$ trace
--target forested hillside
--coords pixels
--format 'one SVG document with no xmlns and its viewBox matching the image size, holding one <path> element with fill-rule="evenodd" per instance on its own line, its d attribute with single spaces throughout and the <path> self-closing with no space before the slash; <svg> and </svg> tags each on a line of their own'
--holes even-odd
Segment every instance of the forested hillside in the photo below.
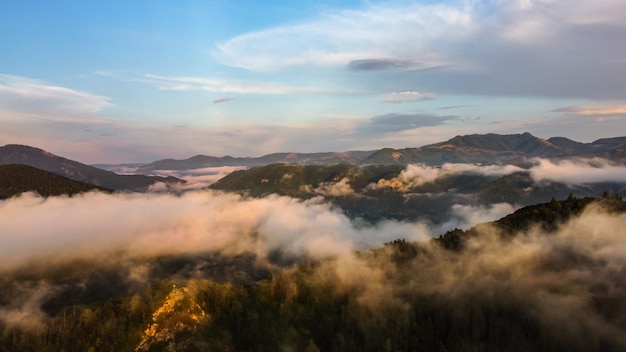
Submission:
<svg viewBox="0 0 626 352">
<path fill-rule="evenodd" d="M 493 224 L 478 226 L 466 232 L 458 229 L 463 246 L 450 246 L 448 234 L 434 241 L 412 243 L 399 239 L 382 247 L 319 260 L 286 258 L 279 251 L 270 256 L 270 263 L 259 261 L 255 254 L 197 253 L 191 255 L 127 258 L 122 253 L 114 258 L 86 259 L 67 262 L 33 262 L 23 268 L 5 269 L 0 279 L 0 351 L 163 351 L 611 351 L 626 350 L 626 309 L 622 303 L 626 293 L 623 280 L 626 261 L 613 250 L 623 245 L 626 208 L 620 198 L 608 196 L 601 200 L 573 198 L 525 208 Z"/>
<path fill-rule="evenodd" d="M 104 188 L 72 180 L 46 171 L 40 170 L 30 166 L 21 164 L 8 164 L 6 165 L 0 165 L 0 199 L 6 199 L 20 194 L 26 192 L 34 192 L 44 197 L 64 195 L 73 195 L 78 193 L 87 192 L 95 190 L 107 192 L 112 192 Z"/>
<path fill-rule="evenodd" d="M 369 165 L 361 166 L 342 164 L 328 166 L 316 165 L 272 164 L 231 173 L 210 186 L 211 189 L 239 193 L 246 196 L 259 197 L 275 194 L 305 199 L 320 197 L 337 206 L 349 217 L 375 222 L 385 219 L 408 220 L 425 220 L 434 223 L 443 223 L 455 215 L 451 213 L 452 205 L 484 206 L 488 207 L 502 202 L 522 206 L 547 202 L 553 197 L 562 199 L 571 194 L 581 197 L 592 197 L 600 195 L 604 191 L 620 194 L 626 190 L 626 182 L 590 182 L 582 184 L 574 184 L 558 180 L 537 180 L 528 165 L 519 166 L 498 164 L 479 165 L 461 164 L 447 164 L 441 167 L 431 167 L 424 165 L 411 165 L 406 168 L 400 165 Z"/>
</svg>

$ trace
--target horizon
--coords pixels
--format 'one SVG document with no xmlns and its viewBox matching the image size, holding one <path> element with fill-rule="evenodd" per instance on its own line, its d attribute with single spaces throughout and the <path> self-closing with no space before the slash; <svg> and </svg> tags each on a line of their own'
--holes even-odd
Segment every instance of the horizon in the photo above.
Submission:
<svg viewBox="0 0 626 352">
<path fill-rule="evenodd" d="M 179 159 L 197 155 L 252 157 L 283 152 L 306 153 L 411 148 L 449 140 L 457 135 L 529 133 L 543 139 L 560 136 L 584 143 L 620 136 L 626 125 L 626 48 L 623 4 L 616 0 L 584 1 L 545 0 L 335 1 L 315 2 L 185 1 L 172 4 L 161 0 L 143 4 L 114 1 L 103 5 L 68 0 L 51 3 L 9 2 L 0 3 L 0 45 L 3 49 L 0 66 L 0 144 L 24 144 L 88 164 L 144 163 L 166 158 Z"/>
<path fill-rule="evenodd" d="M 334 150 L 324 151 L 302 152 L 293 150 L 291 151 L 276 151 L 268 153 L 255 155 L 214 155 L 202 153 L 184 156 L 178 158 L 172 157 L 163 157 L 159 159 L 141 161 L 117 163 L 91 162 L 87 162 L 77 159 L 73 159 L 61 154 L 36 146 L 17 143 L 8 143 L 0 147 L 6 147 L 12 145 L 39 149 L 46 153 L 50 153 L 56 156 L 66 158 L 83 164 L 92 166 L 97 165 L 132 165 L 130 164 L 145 165 L 164 160 L 184 160 L 199 156 L 203 156 L 221 158 L 231 157 L 232 158 L 261 158 L 269 155 L 278 154 L 292 154 L 290 153 L 300 154 L 333 153 L 366 152 L 371 152 L 373 153 L 389 147 L 385 147 L 369 150 Z M 564 136 L 553 136 L 546 138 L 539 137 L 531 134 L 533 137 L 547 141 L 552 138 L 565 138 L 575 142 L 586 143 L 594 143 L 600 140 L 616 138 L 624 138 L 625 136 L 616 135 L 611 137 L 606 137 L 595 139 L 589 142 L 584 142 Z M 472 135 L 457 135 L 447 140 L 443 140 L 433 143 L 416 146 L 408 146 L 396 148 L 391 148 L 396 150 L 416 148 L 417 149 L 431 145 L 446 142 L 453 138 L 470 136 Z M 530 132 L 523 132 L 504 135 L 499 134 L 497 135 L 506 136 L 522 135 Z M 471 134 L 474 135 L 486 135 L 494 133 L 488 132 L 483 134 Z"/>
</svg>

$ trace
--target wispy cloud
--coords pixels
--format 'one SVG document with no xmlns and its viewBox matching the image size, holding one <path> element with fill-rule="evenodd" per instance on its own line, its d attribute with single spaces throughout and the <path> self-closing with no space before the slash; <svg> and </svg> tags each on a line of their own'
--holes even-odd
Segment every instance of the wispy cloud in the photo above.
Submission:
<svg viewBox="0 0 626 352">
<path fill-rule="evenodd" d="M 432 100 L 437 98 L 436 94 L 428 92 L 406 91 L 404 92 L 395 92 L 386 94 L 383 99 L 384 102 L 393 104 L 400 103 L 414 102 L 428 100 Z"/>
<path fill-rule="evenodd" d="M 589 116 L 610 115 L 626 115 L 626 105 L 597 105 L 593 106 L 571 106 L 558 108 L 553 111 L 556 112 L 562 112 L 569 113 L 577 115 Z"/>
<path fill-rule="evenodd" d="M 621 65 L 605 65 L 623 56 L 623 38 L 626 33 L 626 25 L 621 18 L 623 4 L 615 0 L 598 0 L 591 5 L 585 0 L 458 1 L 445 4 L 401 3 L 371 4 L 360 10 L 330 10 L 302 23 L 285 25 L 242 34 L 217 44 L 213 56 L 223 64 L 255 71 L 277 71 L 294 67 L 309 67 L 357 71 L 364 74 L 376 74 L 406 71 L 408 75 L 392 77 L 399 86 L 410 88 L 416 81 L 415 75 L 420 74 L 420 86 L 433 90 L 475 95 L 607 98 L 623 97 L 626 93 Z M 388 80 L 389 76 L 368 82 L 373 88 Z M 423 75 L 422 69 L 445 67 L 434 74 Z"/>
<path fill-rule="evenodd" d="M 379 133 L 384 132 L 394 132 L 419 128 L 422 127 L 443 125 L 448 121 L 458 119 L 458 116 L 446 115 L 448 116 L 443 116 L 428 114 L 409 114 L 391 113 L 388 114 L 372 117 L 368 124 L 363 127 L 364 129 Z"/>
<path fill-rule="evenodd" d="M 246 33 L 218 44 L 214 56 L 222 62 L 232 66 L 261 71 L 280 69 L 285 67 L 303 65 L 330 66 L 349 66 L 354 70 L 376 70 L 408 65 L 413 62 L 426 66 L 438 66 L 451 61 L 431 48 L 426 48 L 427 42 L 440 34 L 441 30 L 455 28 L 458 34 L 461 28 L 471 26 L 471 12 L 445 5 L 424 5 L 418 4 L 405 7 L 373 6 L 361 11 L 347 10 L 328 12 L 308 22 L 294 25 L 281 26 L 261 31 Z"/>
<path fill-rule="evenodd" d="M 20 112 L 41 114 L 62 113 L 94 113 L 112 105 L 110 98 L 103 96 L 75 90 L 61 86 L 48 84 L 39 80 L 19 76 L 0 74 L 0 109 Z"/>
<path fill-rule="evenodd" d="M 144 79 L 149 83 L 156 85 L 159 89 L 166 90 L 191 91 L 203 91 L 219 93 L 258 94 L 281 94 L 305 92 L 314 92 L 315 89 L 307 87 L 300 87 L 282 83 L 239 80 L 205 77 L 173 76 L 164 76 L 151 74 L 147 74 Z"/>
<path fill-rule="evenodd" d="M 233 98 L 229 98 L 223 97 L 225 98 L 218 98 L 213 101 L 216 104 L 222 103 L 234 100 Z"/>
<path fill-rule="evenodd" d="M 385 70 L 400 69 L 405 70 L 412 67 L 418 66 L 418 64 L 409 60 L 405 60 L 389 58 L 374 58 L 370 59 L 366 59 L 354 60 L 348 64 L 348 68 L 355 71 L 370 71 Z"/>
</svg>

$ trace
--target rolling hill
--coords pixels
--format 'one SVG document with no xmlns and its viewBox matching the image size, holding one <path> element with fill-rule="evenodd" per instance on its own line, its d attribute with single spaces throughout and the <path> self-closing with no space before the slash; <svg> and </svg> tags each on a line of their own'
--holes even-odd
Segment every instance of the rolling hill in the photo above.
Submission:
<svg viewBox="0 0 626 352">
<path fill-rule="evenodd" d="M 127 191 L 139 191 L 144 190 L 156 182 L 173 183 L 181 182 L 181 180 L 171 177 L 159 177 L 139 175 L 120 175 L 58 156 L 37 148 L 21 145 L 5 145 L 0 148 L 0 165 L 5 164 L 24 164 L 62 176 L 73 180 L 95 185 L 114 190 Z"/>
<path fill-rule="evenodd" d="M 437 223 L 446 222 L 454 213 L 453 206 L 478 206 L 489 207 L 500 202 L 522 206 L 548 201 L 552 198 L 562 199 L 571 194 L 581 197 L 595 197 L 606 191 L 615 194 L 623 194 L 626 190 L 626 182 L 607 182 L 576 185 L 553 181 L 537 181 L 533 179 L 530 170 L 521 168 L 515 172 L 503 175 L 480 174 L 471 170 L 448 173 L 443 172 L 438 176 L 430 179 L 408 178 L 404 165 L 335 165 L 331 166 L 311 165 L 275 164 L 233 172 L 211 185 L 211 189 L 239 193 L 254 197 L 264 197 L 272 193 L 304 199 L 321 196 L 327 201 L 339 207 L 351 218 L 361 218 L 375 222 L 382 219 L 413 220 L 421 219 Z M 420 172 L 435 173 L 441 169 L 423 167 Z"/>
<path fill-rule="evenodd" d="M 203 155 L 197 155 L 184 160 L 168 159 L 164 159 L 140 166 L 136 168 L 135 172 L 139 174 L 151 174 L 159 170 L 184 170 L 226 166 L 240 166 L 253 167 L 279 163 L 283 163 L 307 165 L 358 164 L 362 160 L 374 152 L 372 151 L 348 151 L 346 152 L 296 153 L 274 153 L 258 157 L 232 157 L 230 156 L 218 157 Z"/>
<path fill-rule="evenodd" d="M 626 347 L 624 260 L 619 248 L 612 248 L 610 240 L 622 235 L 616 227 L 615 233 L 578 231 L 566 221 L 581 221 L 588 206 L 599 203 L 614 227 L 624 223 L 624 202 L 617 198 L 592 199 L 571 197 L 566 200 L 532 205 L 490 224 L 481 224 L 468 231 L 457 230 L 430 241 L 410 242 L 400 239 L 344 257 L 302 261 L 296 265 L 263 267 L 253 253 L 237 256 L 217 252 L 129 258 L 114 256 L 99 260 L 87 259 L 46 261 L 4 271 L 0 279 L 0 301 L 5 313 L 0 321 L 0 346 L 8 351 L 55 350 L 100 350 L 133 351 L 171 350 L 190 351 L 208 350 L 389 351 L 623 351 Z M 506 237 L 497 240 L 479 229 L 491 226 L 500 227 Z M 536 236 L 524 231 L 535 227 L 551 229 Z M 236 279 L 241 273 L 261 273 L 242 282 Z M 224 271 L 238 274 L 233 277 L 219 275 Z"/>
<path fill-rule="evenodd" d="M 97 191 L 112 192 L 108 189 L 80 182 L 29 166 L 22 164 L 5 164 L 0 166 L 0 199 L 6 199 L 20 194 L 26 192 L 35 192 L 44 197 L 64 195 L 70 195 L 97 190 Z"/>
</svg>

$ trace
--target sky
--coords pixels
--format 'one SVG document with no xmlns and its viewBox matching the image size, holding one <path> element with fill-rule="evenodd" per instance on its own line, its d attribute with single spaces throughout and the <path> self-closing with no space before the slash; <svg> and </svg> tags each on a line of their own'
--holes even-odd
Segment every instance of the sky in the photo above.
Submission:
<svg viewBox="0 0 626 352">
<path fill-rule="evenodd" d="M 105 2 L 0 0 L 0 145 L 14 143 L 34 146 L 85 163 L 149 162 L 165 158 L 185 158 L 198 154 L 218 156 L 258 156 L 274 152 L 313 152 L 415 147 L 443 141 L 458 135 L 478 133 L 529 133 L 542 138 L 564 136 L 581 142 L 626 135 L 626 7 L 623 0 L 568 0 L 324 1 L 109 1 Z"/>
</svg>

